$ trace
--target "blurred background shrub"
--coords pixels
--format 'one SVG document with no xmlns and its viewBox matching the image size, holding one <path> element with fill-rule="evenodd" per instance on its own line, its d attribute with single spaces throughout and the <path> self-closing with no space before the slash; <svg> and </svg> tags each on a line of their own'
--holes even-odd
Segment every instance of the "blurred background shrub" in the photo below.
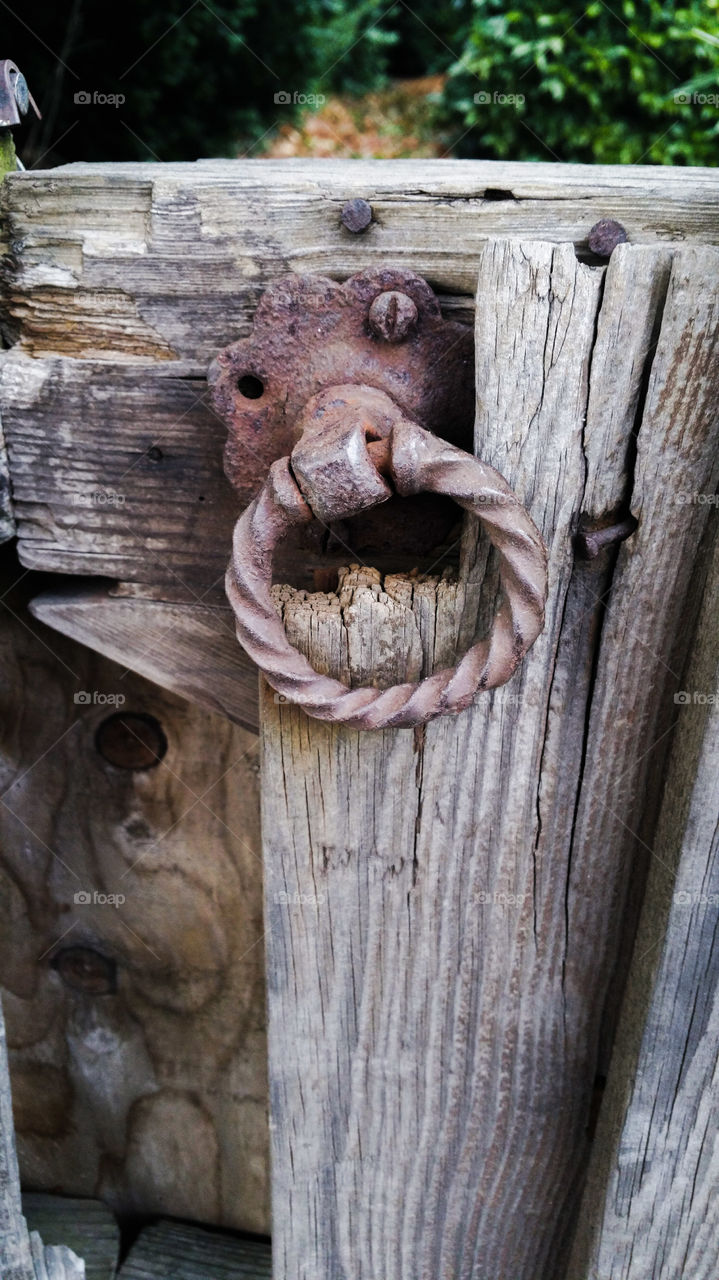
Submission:
<svg viewBox="0 0 719 1280">
<path fill-rule="evenodd" d="M 678 8 L 653 0 L 548 7 L 535 0 L 513 9 L 501 0 L 394 0 L 223 0 L 171 0 L 160 8 L 135 0 L 115 6 L 95 0 L 74 0 L 66 7 L 37 0 L 21 19 L 4 4 L 2 56 L 13 58 L 25 73 L 44 119 L 18 132 L 18 149 L 26 164 L 47 166 L 72 160 L 183 159 L 224 155 L 457 155 L 504 159 L 631 163 L 714 164 L 719 130 L 719 0 L 705 0 Z"/>
</svg>

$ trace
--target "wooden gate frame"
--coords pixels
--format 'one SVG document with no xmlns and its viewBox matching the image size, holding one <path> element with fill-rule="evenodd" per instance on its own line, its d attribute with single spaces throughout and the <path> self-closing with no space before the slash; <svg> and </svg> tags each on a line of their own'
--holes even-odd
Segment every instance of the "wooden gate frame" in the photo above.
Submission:
<svg viewBox="0 0 719 1280">
<path fill-rule="evenodd" d="M 567 864 L 565 893 L 577 921 L 597 921 L 587 900 L 606 880 L 609 849 L 615 867 L 644 841 L 654 847 L 644 908 L 570 1276 L 676 1275 L 677 1258 L 713 1275 L 704 1237 L 717 1216 L 710 1188 L 717 1169 L 707 1151 L 718 1033 L 713 1002 L 716 968 L 708 940 L 713 905 L 717 740 L 712 620 L 716 615 L 716 568 L 711 569 L 713 504 L 695 499 L 714 494 L 711 337 L 716 315 L 719 179 L 714 171 L 464 162 L 289 162 L 73 166 L 51 172 L 14 175 L 4 183 L 6 305 L 14 347 L 3 359 L 2 395 L 21 559 L 30 568 L 118 579 L 122 587 L 75 587 L 37 601 L 37 616 L 163 684 L 247 724 L 256 724 L 254 677 L 236 650 L 218 592 L 234 509 L 219 472 L 220 430 L 196 392 L 210 356 L 246 329 L 264 283 L 290 269 L 344 276 L 379 262 L 407 262 L 442 293 L 447 314 L 471 317 L 478 272 L 481 295 L 499 298 L 505 342 L 524 321 L 528 364 L 543 376 L 515 380 L 512 396 L 490 360 L 493 315 L 476 314 L 481 387 L 493 389 L 478 406 L 478 445 L 526 499 L 550 508 L 550 460 L 507 445 L 543 378 L 544 339 L 562 328 L 540 312 L 547 283 L 560 314 L 567 297 L 594 317 L 605 282 L 585 270 L 588 230 L 602 216 L 623 222 L 631 244 L 609 266 L 616 309 L 599 309 L 599 328 L 563 354 L 566 381 L 552 389 L 558 445 L 585 467 L 582 513 L 598 520 L 626 502 L 627 461 L 606 472 L 613 448 L 626 449 L 637 414 L 653 413 L 654 447 L 639 440 L 639 536 L 617 556 L 577 581 L 565 546 L 560 553 L 565 617 L 589 613 L 606 649 L 627 620 L 616 601 L 634 599 L 643 646 L 665 626 L 657 657 L 641 672 L 616 666 L 599 679 L 586 634 L 560 655 L 541 651 L 521 687 L 530 707 L 549 671 L 554 699 L 581 695 L 590 700 L 559 745 L 591 781 L 586 821 L 598 855 L 578 880 Z M 328 621 L 301 597 L 283 601 L 288 631 L 331 668 L 346 643 L 354 673 L 367 671 L 367 640 L 381 625 L 405 628 L 412 613 L 426 664 L 459 633 L 457 592 L 437 581 L 378 594 L 360 576 L 345 582 L 341 614 Z M 280 751 L 289 751 L 308 794 L 317 777 L 307 755 L 353 751 L 263 694 L 266 856 L 281 881 L 268 881 L 268 920 L 280 894 L 303 894 L 285 863 L 300 800 L 293 793 L 278 810 Z M 638 697 L 640 674 L 677 691 L 676 643 L 686 616 L 688 633 L 701 607 L 699 639 L 682 681 L 690 703 L 679 703 L 661 816 L 652 835 L 659 789 L 646 768 L 635 772 L 623 740 L 607 767 L 600 740 Z M 420 753 L 426 777 L 417 779 L 416 743 L 372 739 L 364 786 L 386 772 L 401 793 L 414 788 L 415 851 L 421 849 L 421 813 L 441 811 L 441 755 L 462 736 L 456 727 L 429 731 Z M 331 1244 L 293 1234 L 276 1253 L 276 1275 L 301 1276 L 310 1254 L 327 1267 L 352 1253 L 366 1269 L 377 1262 L 370 1233 L 344 1221 Z M 597 796 L 630 773 L 619 794 L 649 786 L 648 823 L 621 843 L 622 817 L 595 830 Z M 287 932 L 302 946 L 309 925 L 322 937 L 316 900 L 271 932 L 270 989 L 280 999 Z M 133 461 L 133 527 L 111 503 L 98 515 L 82 498 L 94 484 L 113 494 L 129 456 Z M 394 1186 L 413 1205 L 403 1255 L 381 1255 L 385 1278 L 405 1277 L 418 1231 L 418 1189 Z M 522 757 L 522 708 L 502 710 L 485 743 Z M 678 527 L 656 501 L 656 486 L 676 481 L 679 467 L 692 519 Z M 375 218 L 367 236 L 352 236 L 339 223 L 340 206 L 354 195 L 370 200 Z M 534 861 L 541 902 L 558 929 L 566 906 L 545 863 Z M 674 351 L 672 385 L 648 371 L 654 341 Z M 513 1277 L 545 1274 L 525 1239 L 511 1263 Z M 668 574 L 667 528 L 692 572 Z M 286 1080 L 289 1046 L 278 1032 L 273 1085 Z M 582 384 L 597 433 L 575 431 Z M 532 828 L 538 843 L 566 803 L 559 778 L 555 810 Z M 659 586 L 678 593 L 660 618 L 648 607 Z M 503 1245 L 488 1227 L 482 1242 L 496 1274 Z M 347 907 L 346 863 L 329 849 L 318 866 L 344 877 Z M 696 344 L 686 350 L 687 296 L 694 297 Z M 376 849 L 377 864 L 395 880 L 408 872 Z M 506 867 L 485 893 L 516 893 Z M 178 419 L 167 463 L 156 435 Z M 112 434 L 101 431 L 106 412 L 98 387 L 113 395 Z M 376 1183 L 374 1195 L 389 1240 L 394 1223 Z M 687 414 L 695 436 L 671 435 L 678 412 Z M 695 411 L 683 397 L 681 378 L 694 378 Z M 447 870 L 426 847 L 435 886 Z M 158 497 L 167 505 L 171 479 L 170 517 L 157 528 Z M 400 814 L 387 830 L 413 843 Z M 652 727 L 672 737 L 665 706 Z M 607 953 L 633 934 L 615 927 Z M 498 795 L 492 813 L 501 824 L 507 805 Z M 467 536 L 464 564 L 473 568 L 475 552 Z M 371 906 L 373 893 L 367 882 L 357 903 Z M 569 535 L 577 513 L 568 504 L 564 526 Z M 661 1030 L 666 1008 L 673 1010 L 670 1036 Z M 545 728 L 558 733 L 549 700 Z M 459 1198 L 454 1223 L 472 1209 Z M 687 1180 L 695 1182 L 691 1198 L 677 1195 Z M 200 649 L 213 678 L 197 668 Z M 704 1196 L 701 1223 L 691 1208 Z M 510 1178 L 502 1195 L 522 1191 Z M 687 1108 L 677 1119 L 675 1092 Z"/>
</svg>

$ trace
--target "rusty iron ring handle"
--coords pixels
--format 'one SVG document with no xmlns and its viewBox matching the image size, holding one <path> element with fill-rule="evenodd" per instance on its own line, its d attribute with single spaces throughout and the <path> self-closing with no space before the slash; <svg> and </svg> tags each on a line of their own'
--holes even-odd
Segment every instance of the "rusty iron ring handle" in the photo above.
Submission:
<svg viewBox="0 0 719 1280">
<path fill-rule="evenodd" d="M 309 522 L 315 514 L 302 495 L 293 468 L 299 448 L 273 464 L 261 492 L 236 523 L 225 589 L 236 618 L 237 638 L 276 691 L 314 717 L 362 729 L 419 725 L 437 716 L 461 711 L 471 704 L 475 694 L 506 683 L 543 628 L 547 583 L 547 552 L 538 530 L 498 471 L 435 436 L 410 420 L 396 421 L 383 442 L 385 466 L 399 495 L 428 491 L 447 495 L 479 518 L 498 553 L 503 597 L 488 635 L 469 649 L 455 668 L 441 669 L 418 683 L 405 683 L 383 690 L 370 687 L 349 688 L 336 679 L 317 673 L 307 659 L 290 644 L 271 596 L 273 554 L 280 539 L 292 525 Z M 363 436 L 366 462 L 378 456 Z"/>
</svg>

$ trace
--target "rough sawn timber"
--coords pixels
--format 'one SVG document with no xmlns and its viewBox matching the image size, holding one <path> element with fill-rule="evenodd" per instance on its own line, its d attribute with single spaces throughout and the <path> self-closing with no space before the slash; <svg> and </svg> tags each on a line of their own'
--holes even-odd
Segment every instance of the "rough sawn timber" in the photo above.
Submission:
<svg viewBox="0 0 719 1280">
<path fill-rule="evenodd" d="M 627 989 L 583 1205 L 571 1274 L 594 1280 L 673 1280 L 680 1276 L 712 1280 L 718 1271 L 719 1185 L 719 962 L 717 956 L 717 907 L 719 903 L 719 671 L 717 637 L 719 610 L 719 543 L 717 539 L 697 632 L 696 650 L 682 680 L 685 700 L 675 705 L 678 719 L 658 828 L 652 844 L 650 868 Z"/>
<path fill-rule="evenodd" d="M 38 1231 L 30 1231 L 23 1215 L 18 1164 L 15 1143 L 5 1027 L 2 1006 L 0 1002 L 0 1277 L 4 1280 L 85 1280 L 85 1262 L 64 1244 L 44 1245 Z"/>
<path fill-rule="evenodd" d="M 42 622 L 101 653 L 159 685 L 233 721 L 256 733 L 258 729 L 258 670 L 237 644 L 233 615 L 229 605 L 184 604 L 114 595 L 101 586 L 73 587 L 64 582 L 62 589 L 40 593 L 31 601 L 30 611 Z"/>
<path fill-rule="evenodd" d="M 671 651 L 682 630 L 691 569 L 710 508 L 676 495 L 712 493 L 716 478 L 717 252 L 709 248 L 665 254 L 626 246 L 614 255 L 606 274 L 578 263 L 570 246 L 495 241 L 479 254 L 476 451 L 507 477 L 551 545 L 547 627 L 512 682 L 462 715 L 430 724 L 423 733 L 401 730 L 364 735 L 311 721 L 263 687 L 261 706 L 276 1280 L 403 1280 L 410 1275 L 426 1280 L 548 1280 L 562 1274 L 586 1158 L 589 1109 L 601 1049 L 603 1014 L 619 949 L 632 862 L 657 815 L 647 777 L 660 771 L 676 683 Z M 280 595 L 288 632 L 320 668 L 366 680 L 379 655 L 383 682 L 445 661 L 467 632 L 487 558 L 467 531 L 462 585 L 349 579 L 338 596 Z M 640 522 L 633 540 L 589 564 L 574 564 L 572 540 L 581 513 L 598 520 L 629 506 Z"/>
<path fill-rule="evenodd" d="M 192 1225 L 168 1221 L 162 1221 L 143 1229 L 118 1273 L 118 1280 L 272 1280 L 269 1246 L 263 1242 L 239 1239 L 218 1233 L 211 1233 Z"/>
</svg>

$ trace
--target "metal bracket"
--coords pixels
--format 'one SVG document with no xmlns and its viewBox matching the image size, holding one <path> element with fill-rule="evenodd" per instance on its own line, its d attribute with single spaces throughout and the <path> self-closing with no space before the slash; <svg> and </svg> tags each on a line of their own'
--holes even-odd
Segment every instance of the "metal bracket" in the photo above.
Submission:
<svg viewBox="0 0 719 1280">
<path fill-rule="evenodd" d="M 373 391 L 386 394 L 402 414 L 451 443 L 471 451 L 474 414 L 473 332 L 468 326 L 443 318 L 437 297 L 424 279 L 407 269 L 381 268 L 361 272 L 341 284 L 323 277 L 290 275 L 270 284 L 259 303 L 250 337 L 225 347 L 210 367 L 209 378 L 213 408 L 228 423 L 229 435 L 225 451 L 225 472 L 244 505 L 252 501 L 276 459 L 290 454 L 302 433 L 310 400 L 333 387 L 354 386 L 371 400 Z M 370 510 L 353 517 L 351 545 L 363 549 L 405 550 L 420 555 L 443 540 L 457 517 L 452 503 L 439 496 L 426 496 L 384 509 L 381 520 Z"/>
<path fill-rule="evenodd" d="M 31 106 L 38 118 L 42 117 L 29 91 L 26 80 L 15 63 L 7 59 L 0 61 L 0 127 L 11 127 L 19 125 Z"/>
</svg>

